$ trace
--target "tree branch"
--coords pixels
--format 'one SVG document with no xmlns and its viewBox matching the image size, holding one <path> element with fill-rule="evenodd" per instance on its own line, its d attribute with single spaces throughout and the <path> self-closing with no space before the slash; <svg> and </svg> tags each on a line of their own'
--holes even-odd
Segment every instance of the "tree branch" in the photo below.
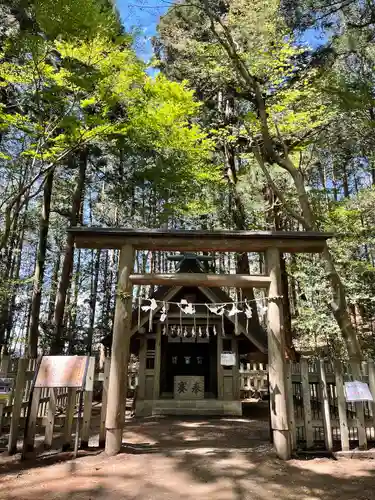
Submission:
<svg viewBox="0 0 375 500">
<path fill-rule="evenodd" d="M 286 210 L 289 214 L 291 216 L 300 223 L 305 230 L 308 230 L 309 228 L 304 217 L 299 214 L 294 210 L 293 210 L 287 202 L 284 196 L 272 178 L 264 162 L 258 145 L 255 142 L 252 146 L 253 153 L 272 190 Z"/>
</svg>

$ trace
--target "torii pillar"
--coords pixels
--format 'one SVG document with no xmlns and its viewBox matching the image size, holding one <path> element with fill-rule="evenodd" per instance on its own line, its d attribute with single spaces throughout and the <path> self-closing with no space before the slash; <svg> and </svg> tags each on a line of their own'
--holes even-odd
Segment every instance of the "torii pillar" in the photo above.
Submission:
<svg viewBox="0 0 375 500">
<path fill-rule="evenodd" d="M 111 456 L 120 452 L 122 443 L 122 437 L 124 422 L 127 391 L 127 373 L 131 332 L 132 314 L 132 283 L 129 278 L 133 271 L 134 261 L 134 248 L 130 245 L 124 245 L 120 251 L 118 277 L 112 344 L 111 360 L 109 380 L 109 386 L 106 417 L 106 430 L 105 451 L 107 455 Z"/>
<path fill-rule="evenodd" d="M 267 270 L 270 276 L 269 297 L 279 297 L 268 302 L 268 363 L 270 395 L 270 403 L 271 425 L 275 450 L 279 458 L 286 460 L 291 459 L 291 435 L 288 414 L 288 397 L 294 397 L 287 392 L 286 375 L 285 344 L 283 321 L 283 313 L 281 295 L 281 284 L 280 253 L 277 247 L 272 247 L 267 250 L 266 254 Z"/>
</svg>

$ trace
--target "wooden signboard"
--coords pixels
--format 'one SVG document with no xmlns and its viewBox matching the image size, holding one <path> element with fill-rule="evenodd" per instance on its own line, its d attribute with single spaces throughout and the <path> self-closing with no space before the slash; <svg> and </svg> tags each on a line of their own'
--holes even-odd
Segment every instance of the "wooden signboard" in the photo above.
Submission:
<svg viewBox="0 0 375 500">
<path fill-rule="evenodd" d="M 191 400 L 204 399 L 204 376 L 174 376 L 174 399 L 179 400 Z"/>
<path fill-rule="evenodd" d="M 73 388 L 82 388 L 85 382 L 85 378 L 87 369 L 87 365 L 89 357 L 85 356 L 43 356 L 38 372 L 35 384 L 36 389 L 45 387 L 52 388 L 60 388 L 64 387 Z"/>
</svg>

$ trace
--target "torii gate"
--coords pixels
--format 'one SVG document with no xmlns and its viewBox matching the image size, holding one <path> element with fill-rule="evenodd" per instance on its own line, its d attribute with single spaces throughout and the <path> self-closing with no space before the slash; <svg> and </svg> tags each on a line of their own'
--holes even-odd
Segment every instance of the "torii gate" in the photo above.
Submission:
<svg viewBox="0 0 375 500">
<path fill-rule="evenodd" d="M 133 285 L 163 285 L 167 286 L 180 285 L 186 286 L 235 287 L 240 288 L 251 287 L 266 288 L 270 298 L 281 297 L 280 252 L 291 253 L 321 253 L 330 235 L 326 233 L 269 231 L 256 232 L 242 231 L 214 231 L 160 230 L 83 227 L 74 227 L 67 230 L 74 238 L 76 247 L 94 249 L 120 249 L 118 282 L 113 333 L 106 420 L 106 435 L 105 450 L 108 455 L 115 455 L 121 450 L 125 409 L 127 374 L 127 363 L 131 333 Z M 263 275 L 227 274 L 223 275 L 183 273 L 175 274 L 134 274 L 134 250 L 197 252 L 201 251 L 234 252 L 265 252 L 267 273 Z M 278 456 L 285 461 L 291 457 L 292 449 L 288 398 L 292 398 L 293 394 L 288 394 L 286 380 L 285 343 L 283 327 L 282 304 L 280 299 L 275 299 L 269 302 L 268 313 L 268 355 L 271 423 L 274 447 Z"/>
</svg>

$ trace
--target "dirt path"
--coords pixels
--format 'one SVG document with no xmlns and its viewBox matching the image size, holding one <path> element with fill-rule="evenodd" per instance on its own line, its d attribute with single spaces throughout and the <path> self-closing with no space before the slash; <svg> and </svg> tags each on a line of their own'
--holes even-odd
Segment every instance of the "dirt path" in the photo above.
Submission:
<svg viewBox="0 0 375 500">
<path fill-rule="evenodd" d="M 67 455 L 59 455 L 60 463 L 54 463 L 56 457 L 20 464 L 16 458 L 8 459 L 3 458 L 0 464 L 0 500 L 9 500 L 198 500 L 324 500 L 375 500 L 375 461 L 365 460 L 344 460 L 336 461 L 325 459 L 302 461 L 281 462 L 274 455 L 268 441 L 267 423 L 251 419 L 224 418 L 220 419 L 147 419 L 128 423 L 123 441 L 127 443 L 123 454 L 110 458 L 101 453 L 83 457 L 75 461 L 69 460 Z"/>
</svg>

